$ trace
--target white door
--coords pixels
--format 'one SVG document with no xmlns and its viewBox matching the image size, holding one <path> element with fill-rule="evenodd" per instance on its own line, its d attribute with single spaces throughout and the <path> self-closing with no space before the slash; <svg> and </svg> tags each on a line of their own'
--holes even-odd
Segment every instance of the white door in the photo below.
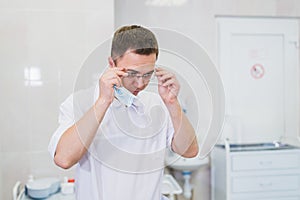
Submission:
<svg viewBox="0 0 300 200">
<path fill-rule="evenodd" d="M 249 18 L 217 17 L 218 33 L 218 50 L 220 71 L 224 84 L 226 99 L 226 123 L 224 128 L 223 137 L 228 138 L 232 141 L 237 142 L 249 143 L 254 142 L 270 142 L 281 139 L 285 134 L 289 137 L 298 137 L 298 61 L 298 21 L 294 19 L 270 18 Z"/>
</svg>

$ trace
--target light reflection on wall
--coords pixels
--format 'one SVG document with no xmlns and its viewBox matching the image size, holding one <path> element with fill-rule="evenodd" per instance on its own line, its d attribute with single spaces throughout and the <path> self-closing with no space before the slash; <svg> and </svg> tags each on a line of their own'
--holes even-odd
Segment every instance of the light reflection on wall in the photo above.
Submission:
<svg viewBox="0 0 300 200">
<path fill-rule="evenodd" d="M 146 6 L 150 6 L 163 7 L 169 7 L 184 6 L 182 5 L 186 4 L 187 0 L 147 0 L 145 3 Z"/>
<path fill-rule="evenodd" d="M 39 67 L 26 67 L 24 70 L 24 82 L 25 86 L 38 87 L 43 85 L 43 81 L 41 79 L 41 71 Z"/>
</svg>

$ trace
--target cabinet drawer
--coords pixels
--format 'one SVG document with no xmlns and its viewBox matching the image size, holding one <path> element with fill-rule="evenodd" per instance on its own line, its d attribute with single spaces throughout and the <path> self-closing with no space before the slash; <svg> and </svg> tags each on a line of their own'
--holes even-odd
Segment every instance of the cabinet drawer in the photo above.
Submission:
<svg viewBox="0 0 300 200">
<path fill-rule="evenodd" d="M 299 197 L 295 196 L 286 196 L 282 197 L 271 197 L 267 198 L 269 197 L 261 198 L 250 198 L 252 197 L 248 198 L 250 197 L 240 198 L 232 198 L 232 200 L 254 200 L 252 199 L 259 200 L 300 200 L 300 197 L 298 196 Z"/>
<path fill-rule="evenodd" d="M 279 191 L 294 190 L 298 190 L 300 189 L 299 185 L 300 175 L 287 175 L 283 176 L 270 176 L 248 177 L 241 177 L 233 178 L 232 181 L 232 192 L 236 193 L 245 192 L 258 192 Z"/>
<path fill-rule="evenodd" d="M 249 170 L 255 170 L 270 169 L 274 170 L 279 169 L 285 169 L 300 168 L 300 154 L 298 153 L 281 153 L 277 154 L 270 154 L 248 155 L 233 155 L 232 158 L 232 171 Z"/>
<path fill-rule="evenodd" d="M 270 198 L 256 199 L 257 200 L 300 200 L 300 197 L 280 197 L 276 198 L 272 197 L 274 198 Z"/>
</svg>

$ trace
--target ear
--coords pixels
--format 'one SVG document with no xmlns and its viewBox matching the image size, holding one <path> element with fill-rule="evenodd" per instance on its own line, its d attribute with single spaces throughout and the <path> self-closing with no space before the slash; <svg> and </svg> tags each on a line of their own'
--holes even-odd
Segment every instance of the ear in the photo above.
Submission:
<svg viewBox="0 0 300 200">
<path fill-rule="evenodd" d="M 114 62 L 112 58 L 113 57 L 108 57 L 108 59 L 109 67 L 114 68 L 112 67 L 116 67 Z"/>
</svg>

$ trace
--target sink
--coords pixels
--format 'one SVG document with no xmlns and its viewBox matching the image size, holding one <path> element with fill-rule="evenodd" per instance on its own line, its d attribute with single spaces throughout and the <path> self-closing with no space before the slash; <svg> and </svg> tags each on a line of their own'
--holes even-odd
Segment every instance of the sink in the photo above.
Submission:
<svg viewBox="0 0 300 200">
<path fill-rule="evenodd" d="M 182 157 L 175 153 L 171 152 L 169 152 L 166 157 L 165 160 L 166 165 L 176 170 L 185 171 L 193 171 L 198 169 L 203 166 L 208 164 L 209 162 L 208 156 L 203 159 L 201 157 L 201 159 L 197 156 L 193 158 L 186 158 Z"/>
<path fill-rule="evenodd" d="M 252 151 L 269 150 L 279 150 L 288 149 L 292 149 L 299 148 L 288 144 L 284 144 L 279 142 L 274 142 L 272 143 L 261 143 L 243 144 L 231 144 L 229 145 L 230 149 L 231 152 L 240 151 Z M 216 147 L 223 148 L 225 148 L 225 145 L 216 145 Z"/>
<path fill-rule="evenodd" d="M 183 192 L 183 196 L 187 199 L 191 199 L 192 195 L 192 186 L 190 182 L 192 171 L 196 170 L 208 164 L 210 162 L 209 161 L 208 157 L 202 158 L 201 157 L 201 160 L 199 155 L 193 158 L 185 158 L 167 149 L 167 153 L 165 159 L 165 165 L 169 167 L 182 172 L 183 180 L 184 178 Z"/>
</svg>

